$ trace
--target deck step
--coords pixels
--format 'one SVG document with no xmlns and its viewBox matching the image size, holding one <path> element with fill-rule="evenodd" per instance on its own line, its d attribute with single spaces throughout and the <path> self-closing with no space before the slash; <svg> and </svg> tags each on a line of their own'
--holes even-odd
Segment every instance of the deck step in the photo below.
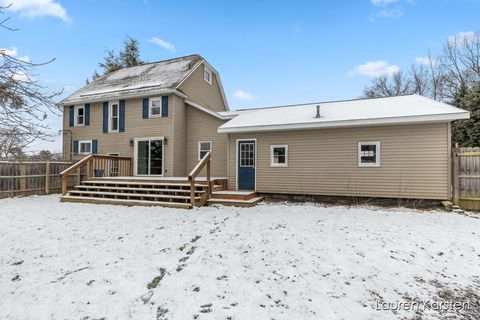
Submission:
<svg viewBox="0 0 480 320">
<path fill-rule="evenodd" d="M 153 192 L 160 193 L 181 193 L 190 195 L 190 189 L 181 189 L 163 188 L 157 189 L 159 188 L 153 188 L 131 187 L 126 187 L 108 186 L 86 185 L 76 185 L 75 189 L 99 190 L 132 191 L 138 191 L 137 193 L 147 192 L 149 193 Z M 200 194 L 205 192 L 205 190 L 196 190 L 195 193 Z"/>
<path fill-rule="evenodd" d="M 251 207 L 262 201 L 265 198 L 262 196 L 258 196 L 247 200 L 229 199 L 220 199 L 212 198 L 208 200 L 207 201 L 207 205 L 223 205 L 227 206 L 246 207 Z"/>
<path fill-rule="evenodd" d="M 186 200 L 190 199 L 190 196 L 170 195 L 166 195 L 164 194 L 160 195 L 156 194 L 136 193 L 128 193 L 112 192 L 94 191 L 72 190 L 67 193 L 71 196 L 80 195 L 78 196 L 86 195 L 95 196 L 105 198 L 127 197 L 128 198 L 140 198 L 163 199 L 171 199 Z M 194 197 L 198 200 L 202 197 Z"/>
<path fill-rule="evenodd" d="M 101 185 L 110 186 L 108 185 L 115 186 L 125 185 L 140 186 L 164 186 L 166 187 L 170 186 L 175 187 L 190 187 L 190 184 L 185 182 L 174 182 L 170 183 L 166 182 L 150 182 L 126 181 L 104 180 L 85 180 L 81 182 L 84 185 Z M 207 184 L 197 183 L 194 185 L 198 188 L 207 188 Z"/>
<path fill-rule="evenodd" d="M 239 200 L 248 200 L 256 197 L 257 193 L 254 191 L 236 191 L 222 190 L 220 191 L 213 191 L 212 194 L 211 198 L 216 199 Z"/>
<path fill-rule="evenodd" d="M 119 205 L 134 206 L 138 205 L 143 206 L 158 206 L 176 208 L 191 209 L 193 206 L 189 203 L 168 202 L 158 201 L 133 200 L 125 199 L 120 199 L 102 198 L 92 197 L 70 196 L 61 196 L 61 202 L 89 203 L 94 204 L 104 204 Z"/>
</svg>

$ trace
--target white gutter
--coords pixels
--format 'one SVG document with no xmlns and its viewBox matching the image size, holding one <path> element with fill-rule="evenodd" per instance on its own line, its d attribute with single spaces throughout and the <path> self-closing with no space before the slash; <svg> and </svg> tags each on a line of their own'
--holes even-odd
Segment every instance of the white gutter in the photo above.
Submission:
<svg viewBox="0 0 480 320">
<path fill-rule="evenodd" d="M 217 118 L 223 120 L 229 120 L 234 118 L 236 116 L 234 115 L 230 116 L 222 115 L 201 105 L 191 101 L 187 99 L 184 99 L 185 103 L 200 110 Z"/>
<path fill-rule="evenodd" d="M 339 127 L 356 126 L 381 125 L 388 124 L 432 123 L 433 122 L 449 122 L 451 121 L 470 118 L 470 112 L 459 112 L 461 113 L 444 114 L 432 115 L 412 116 L 381 118 L 363 119 L 343 120 L 315 122 L 293 123 L 270 125 L 240 126 L 234 127 L 222 127 L 229 124 L 228 122 L 217 129 L 218 133 L 243 133 L 256 132 L 279 131 L 304 129 L 327 128 Z"/>
<path fill-rule="evenodd" d="M 105 93 L 99 94 L 88 94 L 80 95 L 80 98 L 68 100 L 63 100 L 58 103 L 61 105 L 67 105 L 78 104 L 87 102 L 91 103 L 100 102 L 113 99 L 122 99 L 143 97 L 147 96 L 156 95 L 177 94 L 176 95 L 182 98 L 188 98 L 185 94 L 175 89 L 164 89 L 156 90 L 149 87 L 145 88 L 139 88 L 127 90 L 123 90 L 111 91 Z"/>
</svg>

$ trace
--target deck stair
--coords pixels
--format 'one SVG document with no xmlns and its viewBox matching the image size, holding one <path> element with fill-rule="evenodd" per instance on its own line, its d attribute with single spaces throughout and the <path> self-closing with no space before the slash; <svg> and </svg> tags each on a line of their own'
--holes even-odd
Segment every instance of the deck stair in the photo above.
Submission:
<svg viewBox="0 0 480 320">
<path fill-rule="evenodd" d="M 207 200 L 207 205 L 223 205 L 243 207 L 250 207 L 255 205 L 263 200 L 263 197 L 257 195 L 256 191 L 236 191 L 222 190 L 212 191 L 211 199 Z"/>
<path fill-rule="evenodd" d="M 157 205 L 162 206 L 180 208 L 192 208 L 191 199 L 191 184 L 186 180 L 177 179 L 169 180 L 156 180 L 136 179 L 133 177 L 121 179 L 95 178 L 83 181 L 61 198 L 61 202 L 78 202 L 104 204 L 138 205 L 153 206 Z M 202 181 L 195 183 L 195 199 L 199 200 L 208 187 L 206 183 Z M 222 186 L 220 182 L 213 185 Z"/>
</svg>

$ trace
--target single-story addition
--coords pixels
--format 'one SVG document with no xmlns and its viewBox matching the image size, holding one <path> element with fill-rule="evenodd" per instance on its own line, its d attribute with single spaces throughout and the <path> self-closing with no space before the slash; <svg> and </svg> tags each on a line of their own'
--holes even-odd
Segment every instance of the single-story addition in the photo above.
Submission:
<svg viewBox="0 0 480 320">
<path fill-rule="evenodd" d="M 409 95 L 384 98 L 337 101 L 233 111 L 229 109 L 218 72 L 198 54 L 119 70 L 106 75 L 77 91 L 61 102 L 64 109 L 63 152 L 66 160 L 81 160 L 65 176 L 84 165 L 87 169 L 87 179 L 63 196 L 63 201 L 102 202 L 136 204 L 190 205 L 210 203 L 252 204 L 261 199 L 256 195 L 299 195 L 443 200 L 451 199 L 451 121 L 469 118 L 469 112 L 417 95 Z"/>
</svg>

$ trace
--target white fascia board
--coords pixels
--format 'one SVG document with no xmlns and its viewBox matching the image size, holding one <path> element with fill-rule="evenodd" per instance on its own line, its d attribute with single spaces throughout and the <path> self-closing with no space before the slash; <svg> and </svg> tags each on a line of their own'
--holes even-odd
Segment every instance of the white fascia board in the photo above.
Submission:
<svg viewBox="0 0 480 320">
<path fill-rule="evenodd" d="M 217 118 L 223 120 L 229 120 L 235 117 L 236 116 L 228 116 L 222 115 L 201 105 L 197 103 L 191 101 L 187 99 L 184 99 L 185 103 L 200 110 Z"/>
<path fill-rule="evenodd" d="M 386 124 L 412 124 L 419 123 L 448 122 L 463 119 L 470 119 L 470 112 L 463 112 L 461 113 L 447 114 L 416 116 L 395 117 L 389 118 L 366 119 L 352 120 L 343 120 L 323 122 L 294 123 L 290 124 L 270 125 L 247 126 L 237 127 L 230 127 L 222 128 L 222 125 L 217 129 L 218 133 L 237 133 L 260 132 L 274 131 L 293 130 L 304 129 L 327 128 L 339 127 L 358 126 L 383 125 Z"/>
<path fill-rule="evenodd" d="M 80 98 L 72 100 L 62 100 L 59 104 L 64 106 L 69 105 L 87 103 L 103 102 L 104 101 L 114 99 L 122 99 L 143 97 L 147 96 L 156 95 L 175 94 L 183 99 L 188 98 L 185 94 L 175 89 L 163 89 L 157 90 L 149 88 L 147 90 L 143 89 L 133 89 L 130 91 L 114 91 L 103 94 L 98 94 L 82 95 Z"/>
</svg>

